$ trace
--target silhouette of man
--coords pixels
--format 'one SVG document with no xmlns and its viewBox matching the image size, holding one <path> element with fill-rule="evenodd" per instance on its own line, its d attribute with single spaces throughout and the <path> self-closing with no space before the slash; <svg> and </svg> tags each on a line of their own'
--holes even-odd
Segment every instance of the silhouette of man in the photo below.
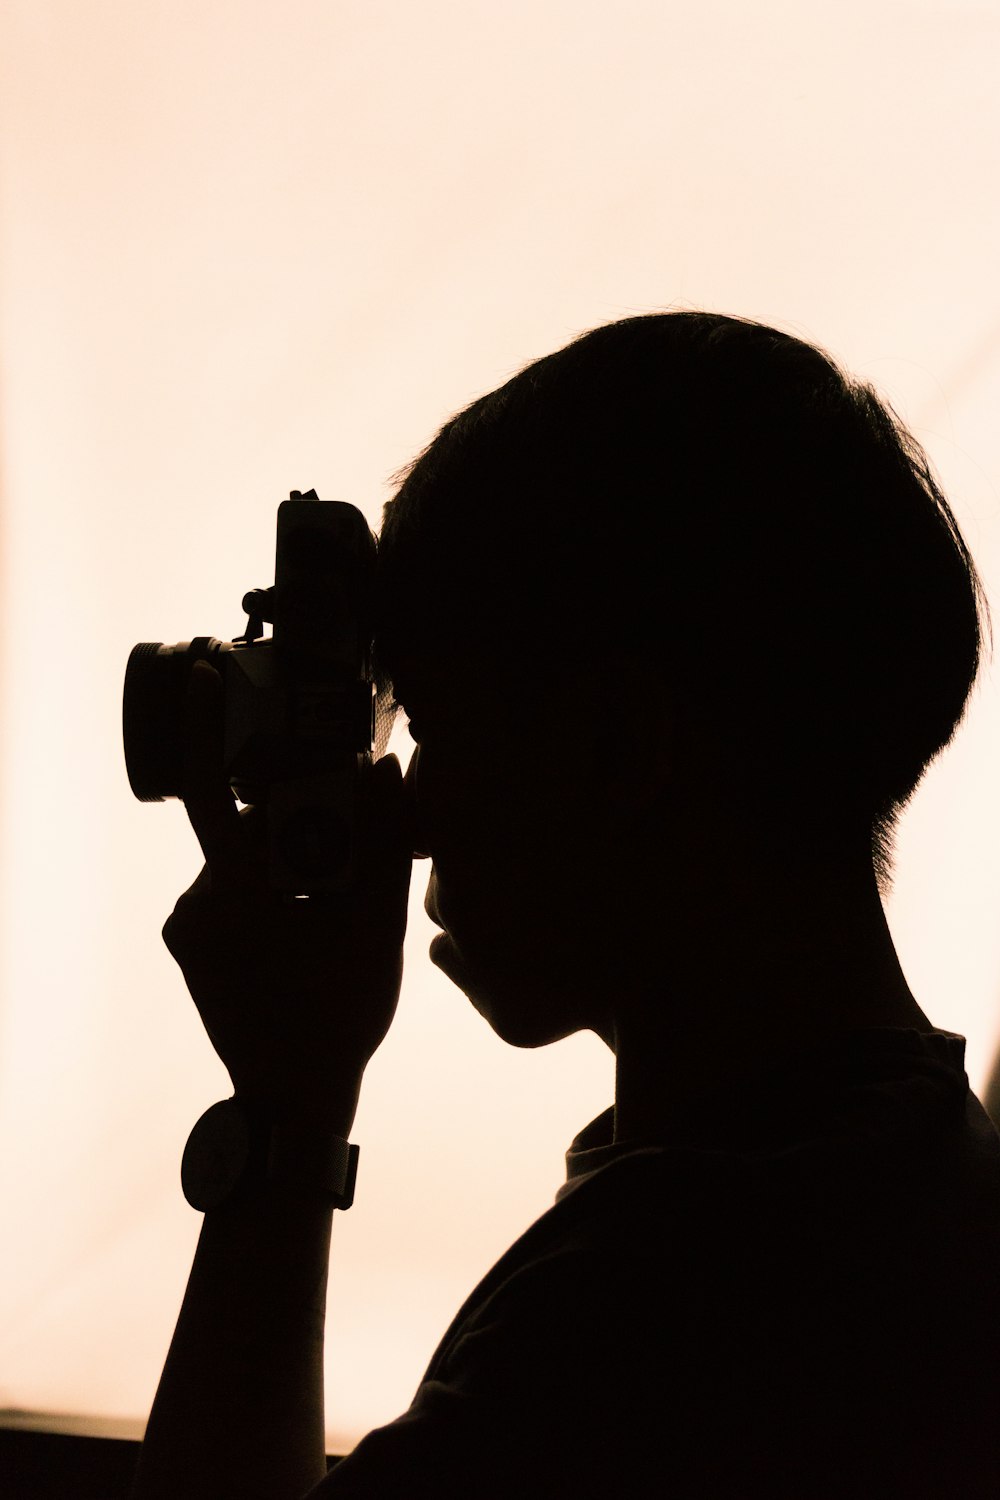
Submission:
<svg viewBox="0 0 1000 1500">
<path fill-rule="evenodd" d="M 986 596 L 953 516 L 917 444 L 877 396 L 803 341 L 744 319 L 681 311 L 599 327 L 530 367 L 450 421 L 403 477 L 380 536 L 376 648 L 380 685 L 405 707 L 417 746 L 404 782 L 394 756 L 374 766 L 362 879 L 347 903 L 276 909 L 263 886 L 263 832 L 251 809 L 239 814 L 218 769 L 218 679 L 199 667 L 190 684 L 186 802 L 207 866 L 163 929 L 241 1102 L 308 1153 L 351 1130 L 365 1066 L 390 1026 L 398 993 L 411 856 L 432 858 L 426 908 L 441 928 L 430 955 L 505 1042 L 532 1048 L 590 1028 L 616 1053 L 615 1104 L 576 1136 L 555 1202 L 485 1276 L 447 1330 L 407 1413 L 371 1434 L 324 1478 L 322 1337 L 332 1204 L 316 1184 L 255 1180 L 208 1213 L 141 1458 L 135 1500 L 156 1496 L 663 1496 L 805 1500 L 1000 1494 L 1000 1139 L 967 1084 L 963 1038 L 934 1027 L 909 990 L 884 917 L 897 815 L 962 718 L 980 663 Z"/>
</svg>

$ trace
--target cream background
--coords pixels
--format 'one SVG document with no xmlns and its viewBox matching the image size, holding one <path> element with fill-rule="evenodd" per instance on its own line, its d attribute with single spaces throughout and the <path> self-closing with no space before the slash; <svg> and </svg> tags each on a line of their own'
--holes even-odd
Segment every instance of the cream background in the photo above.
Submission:
<svg viewBox="0 0 1000 1500">
<path fill-rule="evenodd" d="M 179 1159 L 190 1125 L 228 1088 L 158 932 L 201 860 L 180 806 L 142 808 L 129 795 L 120 748 L 120 680 L 134 641 L 239 633 L 243 590 L 272 582 L 274 510 L 292 487 L 356 503 L 377 528 L 388 479 L 456 408 L 590 325 L 678 304 L 762 317 L 817 341 L 887 393 L 930 450 L 995 602 L 1000 561 L 997 413 L 1000 361 L 997 69 L 1000 11 L 994 4 L 871 0 L 597 4 L 566 0 L 262 0 L 6 0 L 0 40 L 0 416 L 2 439 L 2 984 L 0 1001 L 0 1407 L 94 1429 L 140 1433 L 174 1324 L 200 1222 L 179 1194 Z M 613 1098 L 613 1058 L 591 1034 L 523 1056 L 500 1044 L 426 958 L 425 866 L 417 866 L 400 1017 L 369 1071 L 354 1134 L 363 1147 L 356 1208 L 335 1221 L 328 1333 L 328 1443 L 338 1453 L 404 1408 L 450 1316 L 494 1259 L 553 1200 L 569 1138 Z M 1000 715 L 995 673 L 986 676 L 960 740 L 929 776 L 904 825 L 890 921 L 911 986 L 935 1023 L 967 1035 L 969 1077 L 982 1088 L 1000 1027 Z"/>
</svg>

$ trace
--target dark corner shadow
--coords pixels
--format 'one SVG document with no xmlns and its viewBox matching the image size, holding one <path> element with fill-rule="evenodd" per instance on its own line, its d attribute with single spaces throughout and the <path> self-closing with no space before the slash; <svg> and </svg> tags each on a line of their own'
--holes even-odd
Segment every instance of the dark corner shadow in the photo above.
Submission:
<svg viewBox="0 0 1000 1500">
<path fill-rule="evenodd" d="M 6 1500 L 50 1500 L 71 1495 L 77 1500 L 127 1500 L 138 1461 L 140 1442 L 136 1440 L 50 1432 L 21 1428 L 0 1428 L 0 1492 Z"/>
<path fill-rule="evenodd" d="M 138 1461 L 141 1442 L 137 1439 L 45 1431 L 22 1426 L 5 1427 L 0 1412 L 0 1495 L 5 1500 L 66 1500 L 67 1495 L 76 1500 L 128 1500 Z M 328 1467 L 333 1467 L 340 1458 L 327 1456 Z"/>
</svg>

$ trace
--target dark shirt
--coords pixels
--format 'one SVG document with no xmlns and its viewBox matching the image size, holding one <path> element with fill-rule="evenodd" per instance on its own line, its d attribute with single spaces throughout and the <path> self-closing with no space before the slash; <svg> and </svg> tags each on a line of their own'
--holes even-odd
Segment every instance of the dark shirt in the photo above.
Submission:
<svg viewBox="0 0 1000 1500">
<path fill-rule="evenodd" d="M 467 1299 L 437 1349 L 407 1413 L 368 1434 L 312 1494 L 328 1499 L 452 1496 L 471 1500 L 659 1496 L 690 1500 L 996 1500 L 1000 1493 L 1000 1138 L 967 1083 L 962 1036 L 875 1028 L 850 1033 L 718 1102 L 699 1123 L 698 1144 L 612 1145 L 613 1110 L 605 1111 L 574 1139 L 555 1204 L 514 1243 Z"/>
</svg>

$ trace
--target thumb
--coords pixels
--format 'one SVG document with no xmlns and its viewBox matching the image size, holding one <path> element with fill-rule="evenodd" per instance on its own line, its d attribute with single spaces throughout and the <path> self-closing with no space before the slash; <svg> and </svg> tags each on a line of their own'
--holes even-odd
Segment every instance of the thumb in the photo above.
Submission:
<svg viewBox="0 0 1000 1500">
<path fill-rule="evenodd" d="M 384 883 L 380 877 L 388 876 L 389 883 L 395 885 L 402 875 L 408 880 L 413 853 L 413 846 L 407 811 L 406 791 L 399 761 L 395 754 L 388 754 L 373 763 L 366 774 L 363 801 L 364 838 L 363 843 L 363 865 L 369 860 L 368 873 L 375 875 L 378 884 Z"/>
</svg>

